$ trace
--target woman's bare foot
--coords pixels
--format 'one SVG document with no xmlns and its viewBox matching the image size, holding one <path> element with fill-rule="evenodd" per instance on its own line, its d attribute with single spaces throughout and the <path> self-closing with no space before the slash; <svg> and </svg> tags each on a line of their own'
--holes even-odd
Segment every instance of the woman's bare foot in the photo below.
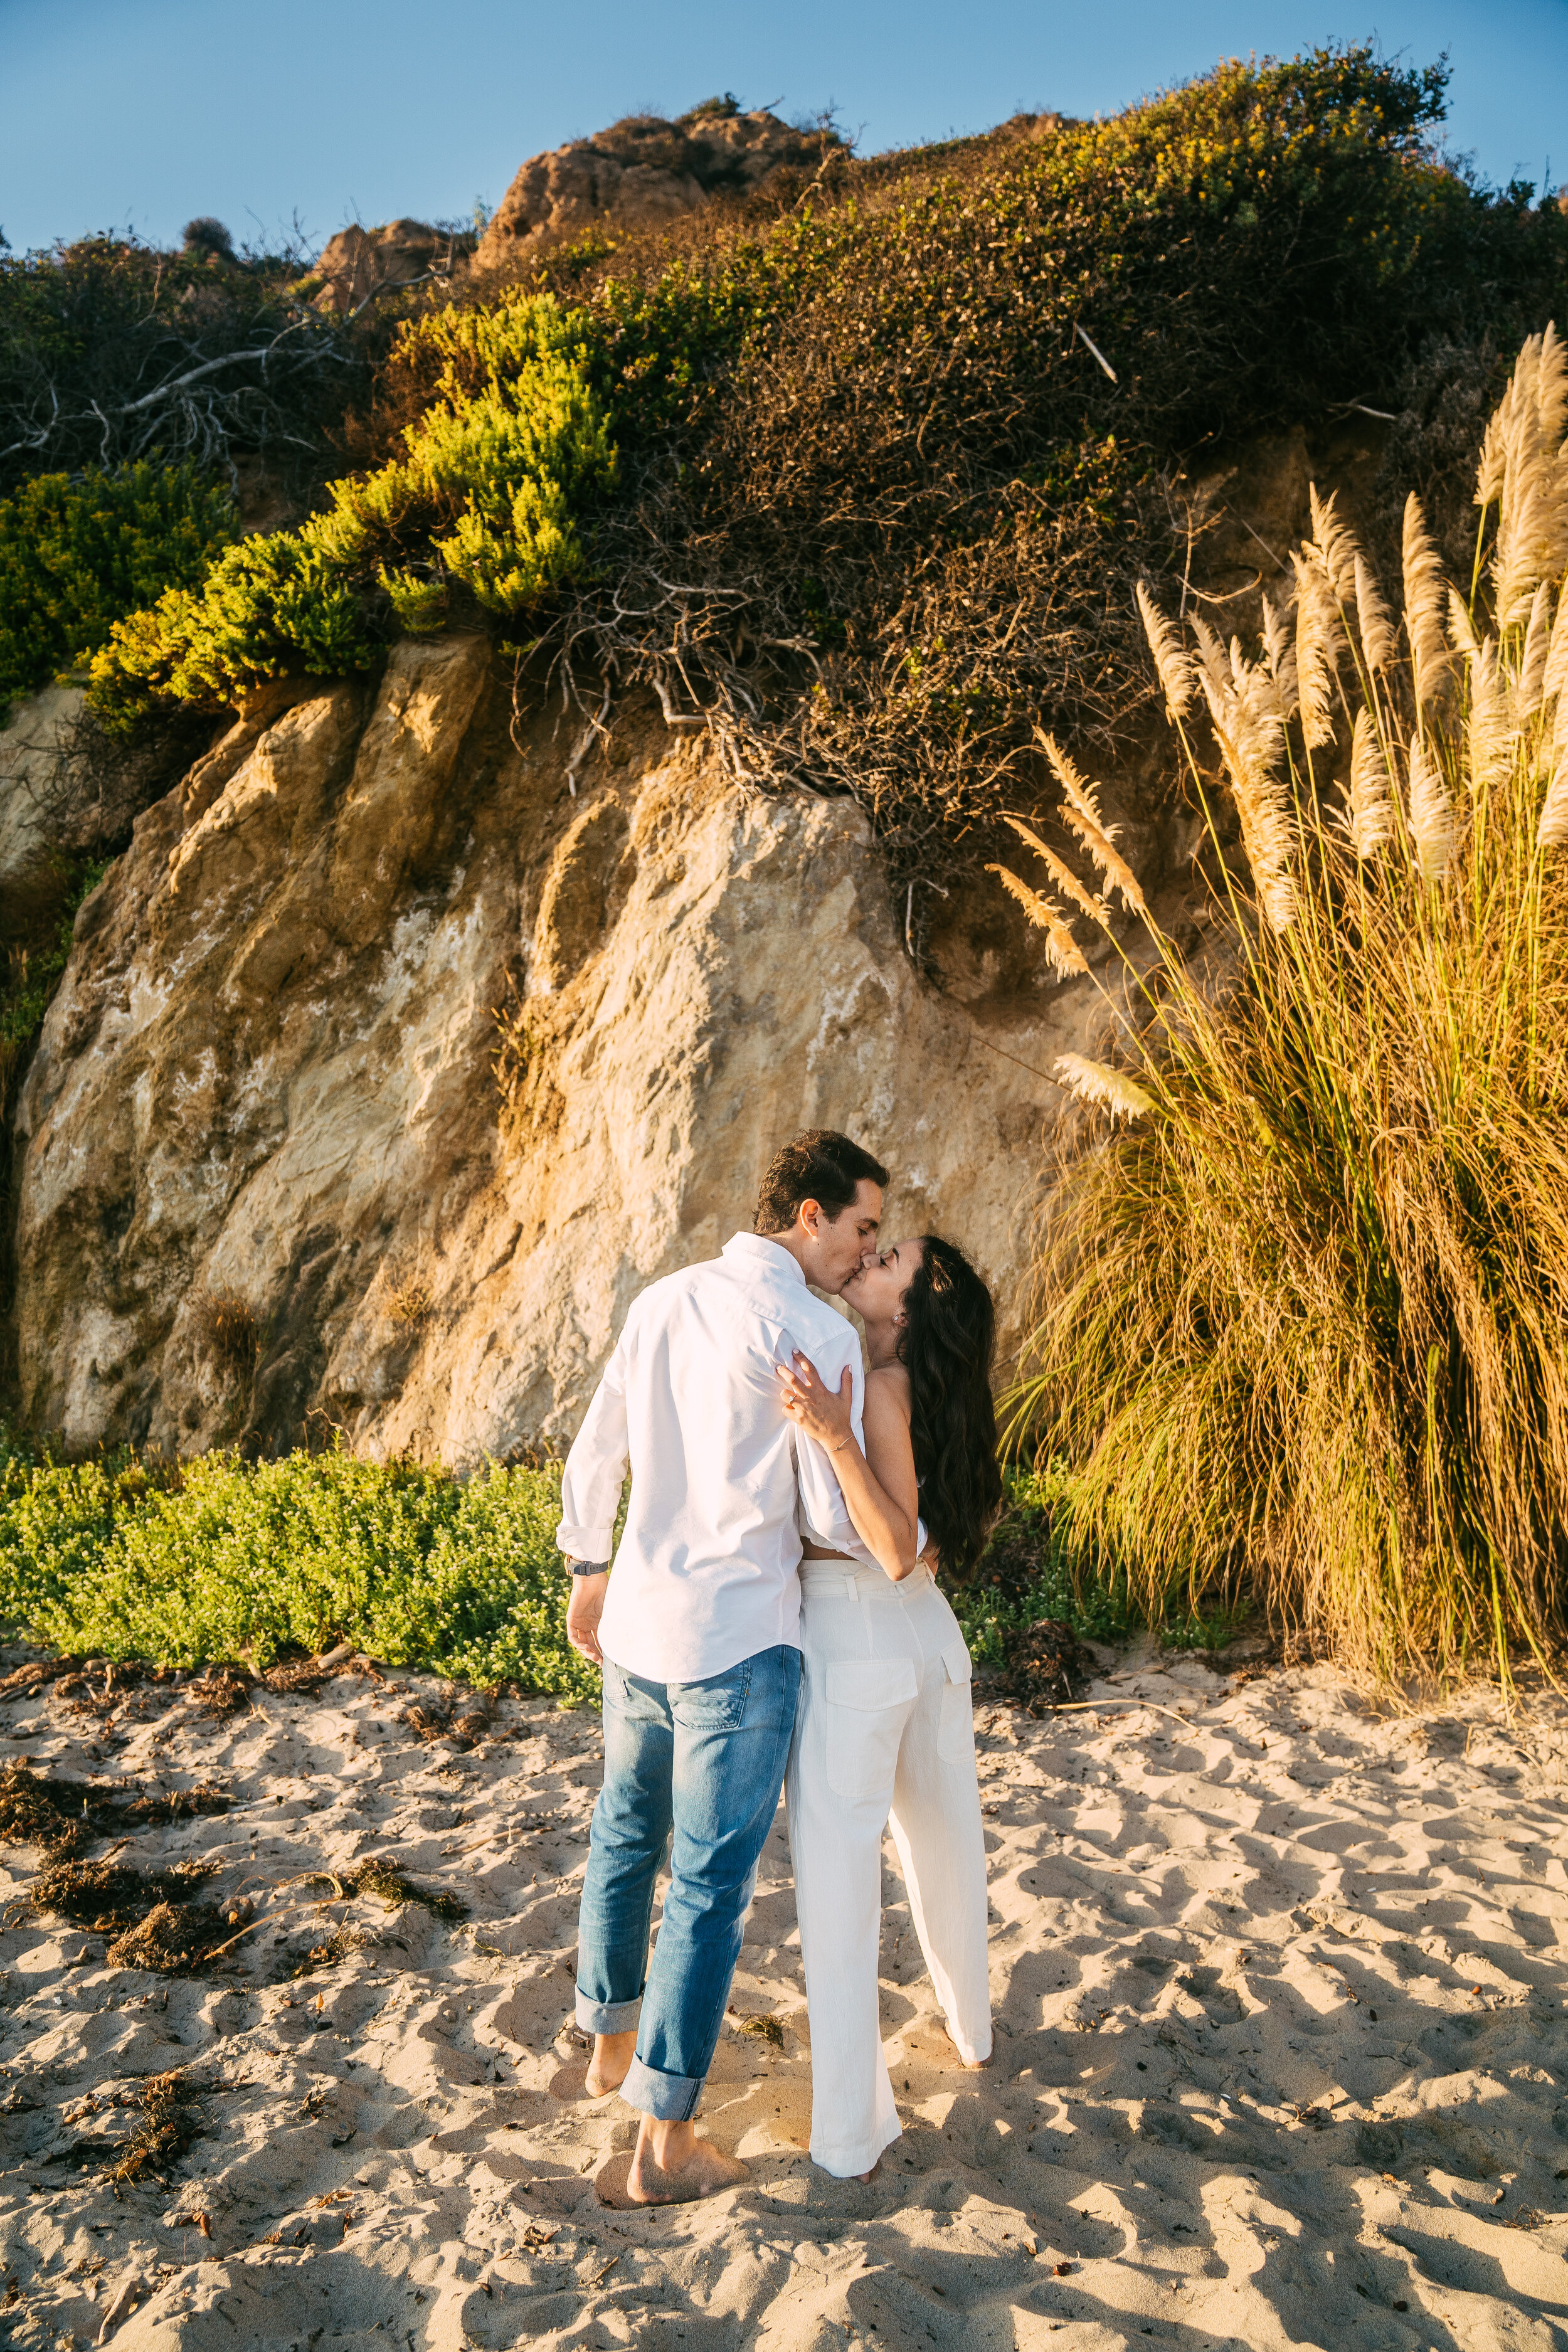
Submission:
<svg viewBox="0 0 1568 2352">
<path fill-rule="evenodd" d="M 943 2030 L 959 2064 L 966 2071 L 975 2072 L 984 2071 L 990 2063 L 990 2058 L 976 2060 L 968 2060 L 963 2056 L 950 2031 L 944 2024 Z"/>
<path fill-rule="evenodd" d="M 869 2170 L 856 2177 L 860 2183 L 868 2183 L 875 2179 L 880 2172 L 881 2167 L 879 2156 Z"/>
<path fill-rule="evenodd" d="M 650 2205 L 698 2200 L 749 2179 L 749 2168 L 738 2158 L 727 2156 L 706 2140 L 699 2139 L 691 2123 L 662 2124 L 644 2116 L 628 2175 L 627 2193 L 634 2203 Z"/>
<path fill-rule="evenodd" d="M 636 2029 L 625 2032 L 595 2036 L 594 2052 L 587 2069 L 585 2086 L 589 2096 L 601 2097 L 619 2088 L 629 2070 L 636 2046 Z"/>
</svg>

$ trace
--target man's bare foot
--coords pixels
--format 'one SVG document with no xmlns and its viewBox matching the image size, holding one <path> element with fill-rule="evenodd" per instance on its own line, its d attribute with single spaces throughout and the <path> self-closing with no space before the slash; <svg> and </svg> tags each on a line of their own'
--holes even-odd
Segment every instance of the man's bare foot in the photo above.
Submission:
<svg viewBox="0 0 1568 2352">
<path fill-rule="evenodd" d="M 650 2205 L 699 2200 L 750 2179 L 749 2168 L 740 2159 L 726 2155 L 708 2141 L 697 2138 L 692 2124 L 658 2124 L 645 2115 L 628 2174 L 626 2193 L 634 2203 Z"/>
<path fill-rule="evenodd" d="M 594 2052 L 587 2069 L 585 2088 L 589 2096 L 601 2097 L 619 2088 L 630 2068 L 636 2047 L 636 2029 L 625 2032 L 595 2036 Z"/>
</svg>

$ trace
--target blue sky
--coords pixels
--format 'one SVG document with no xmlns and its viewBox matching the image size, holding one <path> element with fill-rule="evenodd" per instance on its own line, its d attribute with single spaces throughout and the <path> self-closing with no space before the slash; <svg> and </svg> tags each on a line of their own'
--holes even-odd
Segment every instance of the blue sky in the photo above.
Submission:
<svg viewBox="0 0 1568 2352">
<path fill-rule="evenodd" d="M 574 9 L 527 1 L 268 0 L 264 7 L 217 7 L 205 0 L 0 0 L 0 226 L 16 249 L 114 226 L 171 242 L 192 214 L 217 215 L 242 241 L 274 235 L 296 215 L 317 242 L 352 219 L 467 217 L 479 196 L 493 205 L 526 156 L 643 107 L 673 113 L 723 89 L 793 117 L 833 104 L 865 152 L 982 129 L 1024 107 L 1091 115 L 1207 68 L 1222 55 L 1289 54 L 1331 38 L 1376 37 L 1384 51 L 1424 64 L 1447 48 L 1453 63 L 1449 142 L 1492 179 L 1568 177 L 1568 0 L 1377 0 L 1360 8 L 1333 0 L 798 0 L 766 10 L 688 0 L 656 8 L 625 0 L 581 0 Z"/>
</svg>

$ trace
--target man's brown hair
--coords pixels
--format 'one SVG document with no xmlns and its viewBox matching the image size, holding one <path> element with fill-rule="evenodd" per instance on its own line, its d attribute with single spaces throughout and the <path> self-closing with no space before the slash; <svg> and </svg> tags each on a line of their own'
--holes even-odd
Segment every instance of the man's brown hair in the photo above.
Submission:
<svg viewBox="0 0 1568 2352">
<path fill-rule="evenodd" d="M 798 1134 L 776 1152 L 762 1181 L 753 1229 L 762 1236 L 784 1232 L 794 1224 L 801 1202 L 815 1198 L 831 1222 L 852 1204 L 861 1180 L 887 1186 L 889 1173 L 872 1155 L 846 1136 L 834 1130 L 814 1129 Z"/>
</svg>

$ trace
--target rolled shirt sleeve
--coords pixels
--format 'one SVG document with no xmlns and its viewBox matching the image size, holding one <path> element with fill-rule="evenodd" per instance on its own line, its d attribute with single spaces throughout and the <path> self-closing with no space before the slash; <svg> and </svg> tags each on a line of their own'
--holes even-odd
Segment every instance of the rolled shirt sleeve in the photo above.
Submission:
<svg viewBox="0 0 1568 2352">
<path fill-rule="evenodd" d="M 604 1373 L 564 1465 L 562 1485 L 563 1515 L 555 1538 L 566 1558 L 591 1562 L 608 1562 L 612 1553 L 615 1521 L 628 1460 L 628 1428 L 626 1387 L 627 1333 L 624 1330 Z"/>
</svg>

